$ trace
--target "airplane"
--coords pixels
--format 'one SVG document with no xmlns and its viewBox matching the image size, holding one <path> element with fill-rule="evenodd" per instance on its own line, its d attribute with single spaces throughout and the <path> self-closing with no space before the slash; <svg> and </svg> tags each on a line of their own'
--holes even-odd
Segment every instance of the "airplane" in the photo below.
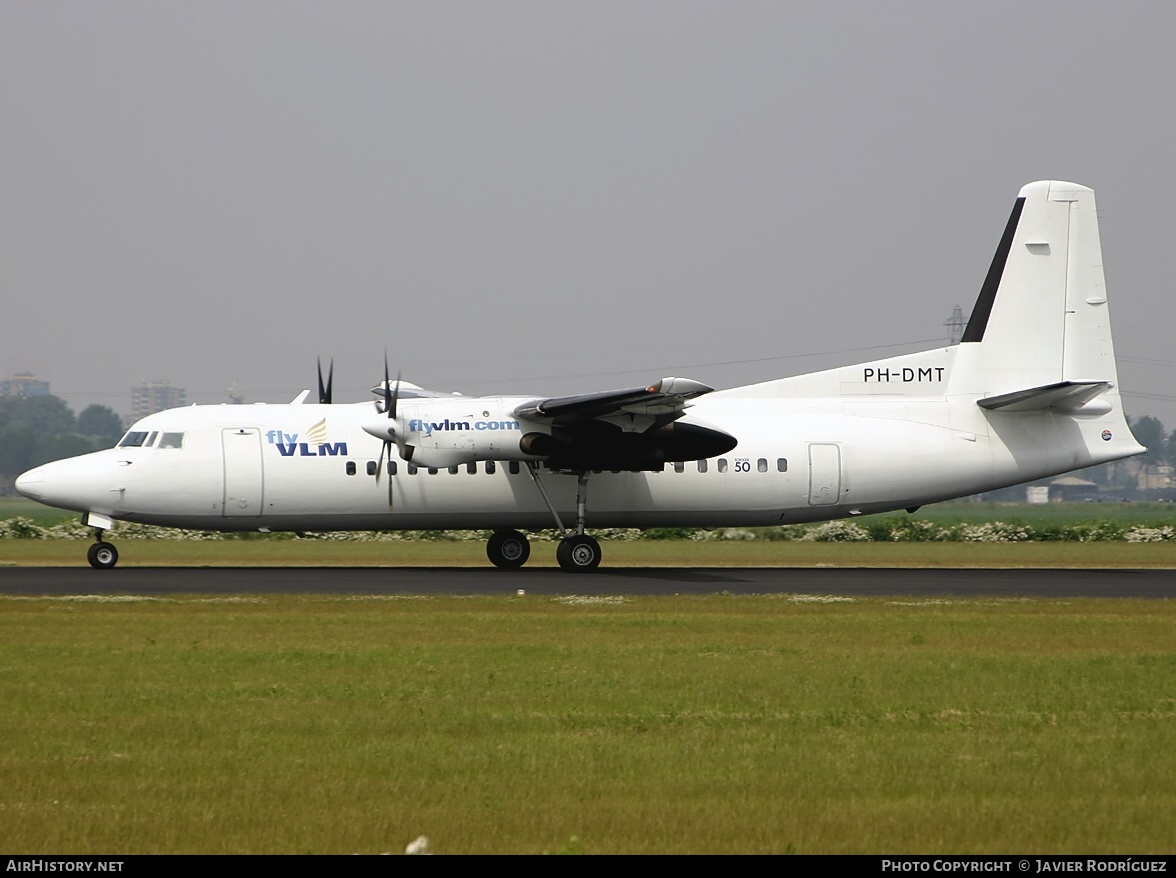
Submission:
<svg viewBox="0 0 1176 878">
<path fill-rule="evenodd" d="M 78 511 L 96 534 L 87 559 L 96 569 L 114 568 L 119 552 L 103 536 L 118 520 L 214 531 L 314 531 L 424 529 L 487 529 L 487 557 L 497 568 L 520 568 L 530 557 L 527 530 L 558 528 L 557 562 L 566 572 L 594 571 L 603 556 L 587 525 L 635 528 L 765 526 L 845 518 L 922 506 L 1144 453 L 1123 416 L 1111 336 L 1094 193 L 1084 185 L 1042 180 L 1021 188 L 959 344 L 721 391 L 691 379 L 668 377 L 643 387 L 549 398 L 524 395 L 472 397 L 428 391 L 385 373 L 372 401 L 337 405 L 332 400 L 333 361 L 324 384 L 320 362 L 317 403 L 304 391 L 290 404 L 187 406 L 150 415 L 135 423 L 114 448 L 38 466 L 16 479 L 19 493 L 51 506 Z"/>
</svg>

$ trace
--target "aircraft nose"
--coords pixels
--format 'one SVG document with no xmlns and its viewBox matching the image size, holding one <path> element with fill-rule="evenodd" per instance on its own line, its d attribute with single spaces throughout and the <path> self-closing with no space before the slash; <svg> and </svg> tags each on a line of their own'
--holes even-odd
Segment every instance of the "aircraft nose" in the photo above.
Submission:
<svg viewBox="0 0 1176 878">
<path fill-rule="evenodd" d="M 15 488 L 22 495 L 36 501 L 59 508 L 83 511 L 100 511 L 111 502 L 112 463 L 100 452 L 43 464 L 20 475 L 15 482 Z"/>
<path fill-rule="evenodd" d="M 15 489 L 24 496 L 31 499 L 38 500 L 43 499 L 43 487 L 46 480 L 46 473 L 44 467 L 39 467 L 19 475 L 14 484 Z"/>
</svg>

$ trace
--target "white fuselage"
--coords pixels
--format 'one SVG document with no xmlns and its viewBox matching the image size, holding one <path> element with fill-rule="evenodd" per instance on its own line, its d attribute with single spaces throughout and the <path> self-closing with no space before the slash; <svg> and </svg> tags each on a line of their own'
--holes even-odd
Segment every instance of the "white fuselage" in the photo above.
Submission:
<svg viewBox="0 0 1176 878">
<path fill-rule="evenodd" d="M 666 465 L 662 471 L 591 473 L 588 504 L 592 527 L 760 526 L 820 520 L 918 506 L 1115 459 L 1139 450 L 1129 432 L 1103 439 L 1104 417 L 1077 418 L 1048 411 L 1011 414 L 981 411 L 973 399 L 870 398 L 804 399 L 752 395 L 755 387 L 711 394 L 691 407 L 690 414 L 739 437 L 737 448 L 719 458 Z M 361 428 L 373 419 L 372 404 L 324 405 L 193 406 L 149 415 L 131 428 L 150 437 L 150 444 L 120 447 L 46 465 L 21 476 L 19 490 L 47 504 L 123 520 L 208 530 L 298 530 L 478 528 L 548 529 L 555 521 L 524 461 L 476 461 L 432 469 L 408 466 L 392 447 L 395 475 L 382 459 L 383 444 Z M 577 476 L 540 469 L 540 478 L 563 521 L 575 521 Z M 526 425 L 497 431 L 496 440 L 516 447 Z M 475 402 L 509 410 L 517 400 L 497 398 Z M 325 420 L 311 441 L 306 431 Z M 180 447 L 162 447 L 165 434 Z"/>
</svg>

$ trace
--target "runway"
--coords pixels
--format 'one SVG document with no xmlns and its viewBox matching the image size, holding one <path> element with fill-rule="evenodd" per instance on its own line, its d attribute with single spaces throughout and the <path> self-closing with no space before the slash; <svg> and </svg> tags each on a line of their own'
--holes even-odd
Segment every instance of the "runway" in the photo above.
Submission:
<svg viewBox="0 0 1176 878">
<path fill-rule="evenodd" d="M 280 594 L 516 595 L 520 589 L 531 595 L 552 595 L 799 594 L 862 596 L 914 596 L 1078 598 L 1083 597 L 1176 598 L 1176 571 L 1161 569 L 1036 569 L 786 568 L 605 568 L 591 574 L 566 574 L 552 567 L 508 571 L 478 568 L 168 568 L 131 567 L 105 571 L 82 568 L 0 567 L 0 594 L 36 596 L 79 595 Z"/>
</svg>

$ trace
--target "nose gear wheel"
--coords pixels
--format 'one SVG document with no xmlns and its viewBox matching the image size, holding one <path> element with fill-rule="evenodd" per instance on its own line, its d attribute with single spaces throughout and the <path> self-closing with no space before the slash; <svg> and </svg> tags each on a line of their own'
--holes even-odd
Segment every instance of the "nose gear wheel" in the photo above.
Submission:
<svg viewBox="0 0 1176 878">
<path fill-rule="evenodd" d="M 102 540 L 102 530 L 96 530 L 96 542 L 89 547 L 87 557 L 89 564 L 96 569 L 110 569 L 116 566 L 118 559 L 118 552 L 114 545 Z"/>
</svg>

